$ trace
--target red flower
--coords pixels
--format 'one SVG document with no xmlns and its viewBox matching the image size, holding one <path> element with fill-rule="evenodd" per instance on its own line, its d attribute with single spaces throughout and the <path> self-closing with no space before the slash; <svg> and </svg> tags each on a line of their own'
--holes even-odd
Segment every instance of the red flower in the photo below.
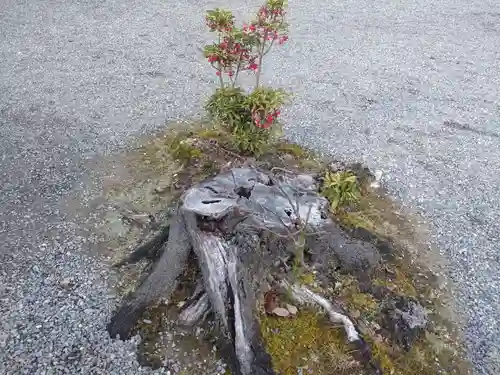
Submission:
<svg viewBox="0 0 500 375">
<path fill-rule="evenodd" d="M 255 63 L 251 63 L 250 65 L 249 63 L 248 69 L 253 70 L 254 70 L 254 71 L 258 69 L 258 65 Z"/>
<path fill-rule="evenodd" d="M 284 35 L 286 36 L 281 36 L 279 39 L 279 44 L 281 45 L 285 43 L 288 39 L 288 36 Z"/>
<path fill-rule="evenodd" d="M 214 22 L 207 21 L 207 25 L 210 29 L 211 30 L 215 30 L 217 28 L 217 24 Z"/>
<path fill-rule="evenodd" d="M 216 74 L 217 76 L 221 76 L 221 72 L 219 71 L 217 71 Z"/>
<path fill-rule="evenodd" d="M 267 115 L 266 120 L 266 122 L 273 122 L 274 120 L 274 116 L 272 114 L 268 114 L 270 115 Z"/>
<path fill-rule="evenodd" d="M 250 24 L 249 29 L 251 32 L 255 32 L 256 30 L 256 26 L 255 25 L 251 25 Z"/>
<path fill-rule="evenodd" d="M 229 77 L 232 77 L 234 73 L 233 71 L 229 71 L 228 74 Z"/>
<path fill-rule="evenodd" d="M 271 122 L 267 121 L 261 125 L 261 128 L 266 129 L 270 128 L 272 124 L 272 120 Z"/>
<path fill-rule="evenodd" d="M 210 55 L 212 56 L 208 56 L 208 61 L 210 62 L 214 62 L 218 61 L 218 56 L 214 55 Z"/>
</svg>

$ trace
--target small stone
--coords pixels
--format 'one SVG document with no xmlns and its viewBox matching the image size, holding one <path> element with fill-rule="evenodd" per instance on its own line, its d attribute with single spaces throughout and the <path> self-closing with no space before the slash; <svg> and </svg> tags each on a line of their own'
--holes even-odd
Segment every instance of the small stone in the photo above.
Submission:
<svg viewBox="0 0 500 375">
<path fill-rule="evenodd" d="M 416 300 L 410 297 L 397 296 L 388 302 L 382 311 L 383 315 L 383 327 L 388 330 L 393 337 L 394 341 L 401 345 L 408 351 L 413 345 L 425 332 L 429 323 L 427 312 L 423 306 Z"/>
<path fill-rule="evenodd" d="M 59 284 L 61 287 L 67 290 L 68 290 L 74 287 L 74 283 L 70 278 L 66 278 L 62 280 L 61 280 Z"/>
<path fill-rule="evenodd" d="M 334 173 L 341 172 L 346 170 L 346 168 L 345 164 L 339 161 L 335 161 L 331 163 L 330 162 L 329 168 L 332 173 Z"/>
<path fill-rule="evenodd" d="M 154 188 L 154 192 L 158 194 L 162 194 L 166 192 L 169 187 L 169 185 L 160 185 Z"/>
<path fill-rule="evenodd" d="M 291 313 L 289 314 L 296 315 L 298 312 L 298 310 L 296 306 L 288 304 L 286 304 L 286 309 Z"/>
<path fill-rule="evenodd" d="M 353 318 L 357 319 L 361 316 L 361 312 L 358 310 L 356 310 L 352 312 L 352 314 Z"/>
<path fill-rule="evenodd" d="M 374 181 L 369 185 L 373 188 L 375 188 L 375 189 L 380 187 L 380 181 L 382 177 L 383 173 L 381 170 L 376 170 L 375 173 L 375 181 Z"/>
<path fill-rule="evenodd" d="M 143 319 L 143 323 L 148 324 L 152 324 L 152 321 L 148 319 Z"/>
<path fill-rule="evenodd" d="M 0 348 L 5 348 L 7 344 L 8 336 L 8 335 L 4 333 L 0 333 Z"/>
<path fill-rule="evenodd" d="M 301 174 L 296 176 L 295 181 L 300 185 L 305 188 L 311 188 L 314 186 L 315 182 L 313 176 L 305 174 Z"/>
<path fill-rule="evenodd" d="M 280 317 L 289 317 L 290 315 L 290 314 L 289 310 L 286 309 L 281 307 L 277 307 L 272 310 L 272 312 L 273 314 Z"/>
</svg>

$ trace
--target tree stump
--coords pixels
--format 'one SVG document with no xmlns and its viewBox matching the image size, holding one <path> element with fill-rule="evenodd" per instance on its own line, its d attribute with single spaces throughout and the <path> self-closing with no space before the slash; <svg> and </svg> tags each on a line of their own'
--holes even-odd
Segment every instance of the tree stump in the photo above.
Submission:
<svg viewBox="0 0 500 375">
<path fill-rule="evenodd" d="M 364 272 L 379 261 L 378 250 L 370 244 L 349 238 L 329 216 L 327 200 L 318 194 L 313 177 L 285 172 L 279 175 L 252 167 L 242 167 L 225 171 L 194 186 L 185 192 L 171 218 L 168 239 L 163 229 L 156 236 L 165 242 L 150 240 L 150 250 L 161 253 L 150 274 L 131 295 L 127 297 L 108 325 L 108 331 L 112 337 L 128 338 L 135 324 L 145 309 L 160 298 L 169 298 L 176 285 L 176 280 L 185 266 L 191 250 L 196 254 L 202 274 L 195 292 L 179 318 L 179 323 L 194 325 L 204 319 L 210 311 L 214 313 L 219 325 L 219 348 L 231 368 L 233 374 L 249 375 L 274 374 L 271 358 L 264 350 L 256 317 L 256 297 L 266 276 L 273 272 L 277 261 L 301 257 L 306 250 L 318 264 L 326 264 L 333 257 L 346 269 Z M 314 303 L 325 309 L 331 320 L 344 326 L 348 341 L 364 344 L 353 323 L 324 298 L 300 285 L 294 284 L 285 278 L 281 281 L 298 303 Z M 140 252 L 148 253 L 143 245 Z"/>
</svg>

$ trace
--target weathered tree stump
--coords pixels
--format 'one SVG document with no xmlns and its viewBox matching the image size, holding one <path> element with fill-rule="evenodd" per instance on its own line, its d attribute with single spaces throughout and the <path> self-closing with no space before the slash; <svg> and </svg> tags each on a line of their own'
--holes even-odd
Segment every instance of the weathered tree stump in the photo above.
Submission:
<svg viewBox="0 0 500 375">
<path fill-rule="evenodd" d="M 350 271 L 365 271 L 379 262 L 377 249 L 370 244 L 349 238 L 328 216 L 328 202 L 318 194 L 312 176 L 287 173 L 277 176 L 252 167 L 230 169 L 194 186 L 184 193 L 170 221 L 168 240 L 164 228 L 140 249 L 141 254 L 161 252 L 150 274 L 132 295 L 125 300 L 108 325 L 108 332 L 114 337 L 128 338 L 135 324 L 147 306 L 162 298 L 169 298 L 176 285 L 176 280 L 186 265 L 188 255 L 191 250 L 196 254 L 202 274 L 195 292 L 179 318 L 179 323 L 193 325 L 204 319 L 210 310 L 214 313 L 219 325 L 220 342 L 219 348 L 230 365 L 233 374 L 273 374 L 271 359 L 264 349 L 255 315 L 256 298 L 262 283 L 271 272 L 279 259 L 297 258 L 306 249 L 317 263 L 326 264 L 334 257 L 341 266 Z M 299 285 L 294 285 L 285 279 L 281 284 L 289 289 L 298 303 L 314 303 L 325 309 L 332 321 L 343 324 L 348 341 L 362 343 L 362 339 L 351 321 L 324 298 Z"/>
</svg>

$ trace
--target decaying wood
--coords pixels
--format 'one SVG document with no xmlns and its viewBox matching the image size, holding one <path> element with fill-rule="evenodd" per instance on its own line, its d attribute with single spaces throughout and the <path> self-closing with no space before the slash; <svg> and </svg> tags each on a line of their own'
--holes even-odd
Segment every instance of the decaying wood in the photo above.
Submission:
<svg viewBox="0 0 500 375">
<path fill-rule="evenodd" d="M 199 292 L 195 292 L 191 299 L 190 303 L 188 304 L 180 314 L 178 318 L 179 323 L 186 326 L 193 326 L 197 323 L 204 320 L 210 312 L 211 310 L 209 298 L 207 293 L 203 289 Z"/>
<path fill-rule="evenodd" d="M 304 286 L 295 284 L 290 284 L 284 280 L 283 286 L 290 290 L 293 298 L 300 304 L 317 304 L 325 310 L 329 318 L 332 323 L 339 323 L 343 325 L 349 342 L 355 342 L 360 340 L 360 336 L 351 320 L 345 315 L 335 310 L 332 304 L 326 299 Z"/>
<path fill-rule="evenodd" d="M 128 264 L 138 263 L 137 262 L 143 259 L 155 260 L 161 256 L 161 251 L 164 247 L 165 242 L 168 240 L 170 229 L 170 225 L 162 225 L 158 231 L 155 231 L 148 235 L 146 239 L 138 246 L 135 249 L 131 254 L 121 261 L 115 264 L 114 267 L 118 268 Z"/>
<path fill-rule="evenodd" d="M 185 266 L 191 246 L 187 232 L 181 215 L 177 215 L 172 218 L 169 237 L 167 242 L 163 244 L 165 248 L 160 258 L 153 268 L 152 272 L 147 279 L 144 280 L 134 293 L 127 297 L 120 308 L 113 317 L 107 327 L 108 331 L 113 338 L 118 335 L 123 339 L 129 338 L 132 329 L 146 308 L 162 297 L 168 298 L 174 290 L 177 284 L 177 278 L 181 273 Z"/>
<path fill-rule="evenodd" d="M 335 256 L 335 246 L 340 245 L 342 249 L 339 254 L 349 252 L 351 247 L 359 253 L 359 243 L 348 240 L 346 236 L 327 215 L 328 204 L 325 198 L 318 195 L 311 176 L 298 176 L 288 173 L 281 176 L 275 176 L 251 167 L 229 169 L 188 189 L 181 198 L 179 207 L 172 218 L 167 242 L 161 248 L 162 255 L 149 276 L 123 304 L 111 320 L 108 329 L 112 336 L 129 337 L 131 330 L 145 308 L 160 298 L 169 298 L 176 285 L 176 280 L 185 265 L 190 249 L 195 253 L 203 276 L 194 294 L 179 318 L 179 323 L 192 325 L 204 319 L 210 311 L 214 313 L 219 325 L 219 348 L 230 365 L 233 374 L 242 375 L 274 374 L 269 356 L 265 351 L 261 340 L 259 327 L 255 316 L 256 296 L 260 289 L 262 281 L 271 273 L 276 260 L 296 255 L 298 238 L 307 238 L 303 245 L 321 244 L 311 250 L 317 258 Z M 294 297 L 303 302 L 314 302 L 327 310 L 331 320 L 343 324 L 349 341 L 360 340 L 352 321 L 336 310 L 327 300 L 307 289 L 291 284 Z M 158 247 L 159 236 L 143 244 L 150 249 Z M 330 241 L 321 237 L 325 231 L 336 231 Z M 366 244 L 367 252 L 374 251 Z"/>
</svg>

